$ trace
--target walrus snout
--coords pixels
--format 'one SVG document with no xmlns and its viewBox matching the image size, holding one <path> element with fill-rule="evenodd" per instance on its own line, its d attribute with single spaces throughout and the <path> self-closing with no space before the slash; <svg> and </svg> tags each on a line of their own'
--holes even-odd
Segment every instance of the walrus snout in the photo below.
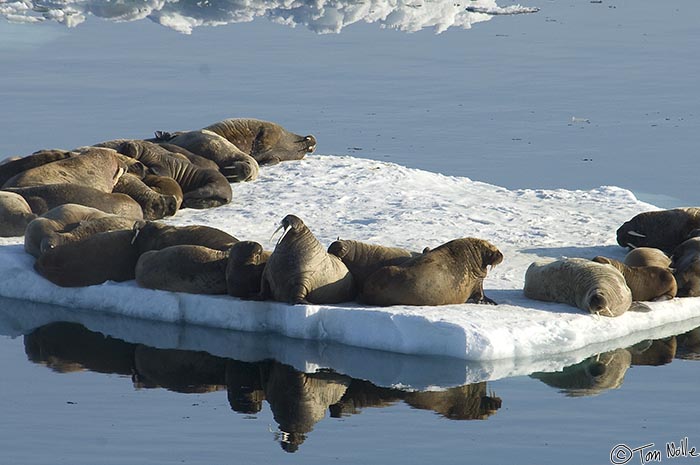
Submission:
<svg viewBox="0 0 700 465">
<path fill-rule="evenodd" d="M 337 240 L 330 244 L 327 250 L 328 253 L 336 256 L 341 259 L 346 256 L 348 252 L 348 248 L 343 241 Z"/>
<path fill-rule="evenodd" d="M 304 222 L 298 217 L 292 214 L 290 214 L 285 216 L 281 222 L 281 226 L 286 230 L 286 229 L 290 228 L 294 230 L 298 230 L 304 227 Z"/>
<path fill-rule="evenodd" d="M 308 135 L 303 138 L 302 142 L 304 142 L 306 146 L 306 149 L 308 153 L 313 153 L 316 147 L 317 143 L 316 138 L 312 135 Z"/>
</svg>

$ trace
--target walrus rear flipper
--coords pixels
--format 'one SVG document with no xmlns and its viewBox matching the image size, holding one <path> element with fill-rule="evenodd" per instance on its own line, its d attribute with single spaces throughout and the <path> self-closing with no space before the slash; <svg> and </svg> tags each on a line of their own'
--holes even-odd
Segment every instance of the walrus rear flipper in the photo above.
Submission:
<svg viewBox="0 0 700 465">
<path fill-rule="evenodd" d="M 640 312 L 644 312 L 644 313 L 652 311 L 652 308 L 650 307 L 646 304 L 642 302 L 637 301 L 633 301 L 629 309 L 631 311 Z"/>
<path fill-rule="evenodd" d="M 174 138 L 176 136 L 175 135 L 169 132 L 165 131 L 155 131 L 154 133 L 156 141 L 159 142 L 163 142 L 168 141 Z"/>
</svg>

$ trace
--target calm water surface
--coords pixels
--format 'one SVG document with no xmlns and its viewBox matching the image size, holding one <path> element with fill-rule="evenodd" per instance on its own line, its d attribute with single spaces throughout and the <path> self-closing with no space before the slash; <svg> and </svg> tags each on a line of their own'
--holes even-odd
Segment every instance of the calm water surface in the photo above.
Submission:
<svg viewBox="0 0 700 465">
<path fill-rule="evenodd" d="M 429 30 L 409 34 L 360 22 L 344 28 L 340 34 L 320 35 L 301 25 L 292 28 L 262 19 L 215 28 L 195 28 L 192 36 L 183 35 L 146 20 L 119 24 L 92 18 L 72 30 L 51 22 L 32 25 L 0 23 L 0 128 L 0 157 L 27 154 L 46 147 L 70 148 L 118 137 L 149 137 L 153 131 L 198 128 L 229 116 L 251 116 L 275 121 L 299 133 L 314 133 L 319 141 L 318 152 L 373 158 L 515 188 L 589 188 L 610 184 L 630 188 L 642 198 L 662 206 L 700 204 L 696 181 L 700 96 L 697 86 L 700 6 L 697 2 L 605 1 L 600 3 L 529 1 L 541 11 L 533 15 L 497 16 L 468 30 L 453 27 L 438 35 Z M 436 393 L 423 386 L 414 391 L 353 378 L 340 371 L 304 374 L 270 357 L 242 357 L 242 348 L 229 345 L 219 351 L 171 352 L 184 346 L 177 338 L 157 346 L 99 335 L 105 328 L 58 325 L 45 321 L 16 325 L 35 307 L 2 301 L 5 322 L 0 337 L 0 464 L 243 463 L 503 463 L 610 464 L 610 450 L 617 444 L 661 450 L 664 463 L 697 463 L 699 459 L 666 459 L 666 443 L 686 437 L 700 449 L 697 361 L 680 359 L 698 350 L 689 336 L 607 353 L 558 374 L 534 374 L 464 386 L 436 377 L 435 385 L 450 389 Z M 641 463 L 637 453 L 628 463 Z"/>
</svg>

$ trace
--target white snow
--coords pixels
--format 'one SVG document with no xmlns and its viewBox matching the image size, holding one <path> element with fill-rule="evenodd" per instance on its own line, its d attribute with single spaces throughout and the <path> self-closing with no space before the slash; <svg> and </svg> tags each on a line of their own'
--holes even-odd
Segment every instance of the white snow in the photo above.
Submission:
<svg viewBox="0 0 700 465">
<path fill-rule="evenodd" d="M 263 0 L 225 3 L 194 0 L 146 0 L 135 2 L 105 2 L 101 0 L 24 0 L 18 1 L 0 0 L 0 15 L 13 22 L 35 22 L 47 19 L 73 27 L 85 21 L 88 14 L 114 21 L 132 21 L 148 18 L 164 26 L 189 35 L 196 26 L 214 26 L 251 21 L 258 17 L 264 17 L 274 22 L 291 26 L 302 25 L 317 33 L 337 33 L 343 28 L 357 22 L 377 23 L 381 26 L 411 32 L 430 27 L 439 33 L 451 27 L 470 28 L 472 24 L 488 20 L 494 15 L 508 15 L 532 13 L 538 9 L 513 5 L 506 7 L 499 7 L 494 0 L 469 0 L 469 7 L 451 0 L 439 0 L 428 2 L 420 0 L 370 0 L 361 2 L 330 0 L 307 1 L 303 0 Z"/>
<path fill-rule="evenodd" d="M 325 246 L 338 237 L 420 250 L 455 238 L 471 236 L 486 239 L 500 248 L 506 258 L 485 279 L 485 293 L 501 305 L 495 306 L 468 304 L 433 307 L 396 306 L 387 308 L 365 307 L 355 304 L 294 306 L 273 302 L 245 302 L 229 296 L 201 296 L 138 288 L 134 282 L 106 284 L 81 288 L 61 288 L 46 281 L 32 269 L 33 258 L 24 252 L 19 239 L 1 239 L 0 256 L 0 295 L 139 318 L 258 332 L 272 332 L 296 338 L 338 342 L 353 346 L 409 354 L 434 355 L 481 361 L 512 359 L 488 370 L 489 377 L 520 373 L 523 366 L 570 363 L 596 352 L 693 328 L 692 318 L 700 316 L 700 299 L 688 298 L 650 304 L 650 312 L 629 312 L 617 318 L 594 317 L 570 306 L 527 300 L 522 294 L 524 272 L 531 262 L 542 257 L 589 257 L 600 255 L 623 258 L 625 250 L 615 244 L 616 227 L 639 212 L 656 209 L 651 205 L 637 201 L 631 192 L 615 187 L 602 187 L 589 191 L 545 190 L 511 190 L 463 178 L 442 175 L 371 160 L 348 157 L 312 155 L 303 160 L 263 168 L 258 181 L 233 185 L 234 199 L 230 205 L 208 210 L 183 210 L 167 222 L 177 225 L 206 224 L 226 231 L 243 240 L 255 240 L 272 249 L 269 238 L 286 213 L 300 216 Z"/>
</svg>

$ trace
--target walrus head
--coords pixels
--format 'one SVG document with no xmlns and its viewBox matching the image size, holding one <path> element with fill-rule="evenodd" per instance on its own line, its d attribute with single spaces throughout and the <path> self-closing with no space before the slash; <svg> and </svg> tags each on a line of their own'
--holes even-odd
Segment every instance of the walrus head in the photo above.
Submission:
<svg viewBox="0 0 700 465">
<path fill-rule="evenodd" d="M 639 247 L 649 247 L 658 248 L 668 253 L 689 237 L 689 234 L 700 226 L 700 211 L 696 208 L 678 208 L 678 209 L 644 212 L 637 215 L 622 225 L 617 231 L 617 241 L 619 245 L 633 249 Z"/>
<path fill-rule="evenodd" d="M 250 264 L 257 265 L 260 261 L 263 251 L 262 245 L 253 241 L 239 241 L 231 247 L 229 255 L 229 260 L 244 264 Z"/>
<path fill-rule="evenodd" d="M 329 245 L 327 252 L 341 259 L 347 255 L 349 251 L 348 242 L 341 240 L 337 240 Z"/>
<path fill-rule="evenodd" d="M 284 217 L 281 222 L 279 227 L 274 231 L 270 240 L 281 230 L 283 230 L 283 234 L 278 241 L 278 243 L 282 241 L 289 231 L 297 232 L 302 230 L 306 227 L 303 221 L 298 217 L 294 215 L 290 214 Z"/>
</svg>

